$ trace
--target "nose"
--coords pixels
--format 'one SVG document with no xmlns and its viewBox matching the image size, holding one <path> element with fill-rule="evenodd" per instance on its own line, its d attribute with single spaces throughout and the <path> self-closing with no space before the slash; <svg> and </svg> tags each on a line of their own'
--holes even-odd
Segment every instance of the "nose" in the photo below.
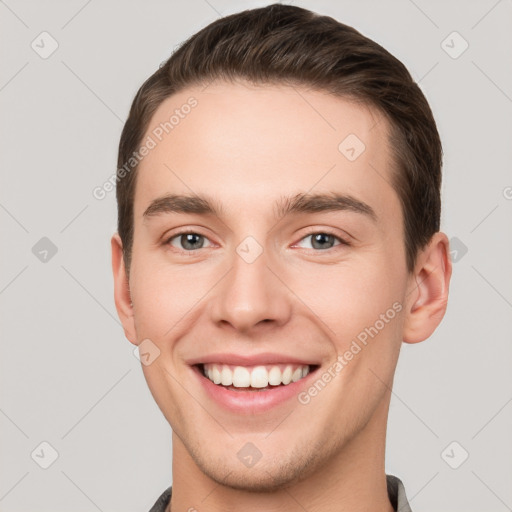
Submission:
<svg viewBox="0 0 512 512">
<path fill-rule="evenodd" d="M 247 262 L 237 254 L 234 255 L 231 269 L 224 277 L 216 288 L 216 292 L 210 300 L 212 321 L 219 326 L 229 327 L 240 332 L 249 333 L 254 330 L 263 328 L 267 325 L 282 326 L 290 319 L 292 307 L 292 295 L 276 269 L 269 267 L 265 252 L 263 252 L 254 262 Z"/>
</svg>

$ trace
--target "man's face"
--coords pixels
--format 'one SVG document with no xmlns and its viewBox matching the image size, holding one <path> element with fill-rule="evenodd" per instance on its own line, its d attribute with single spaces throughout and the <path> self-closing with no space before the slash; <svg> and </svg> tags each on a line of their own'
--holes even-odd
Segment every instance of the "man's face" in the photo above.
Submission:
<svg viewBox="0 0 512 512">
<path fill-rule="evenodd" d="M 386 120 L 374 110 L 327 94 L 282 86 L 258 86 L 217 82 L 204 89 L 191 87 L 167 99 L 156 112 L 147 133 L 158 143 L 139 165 L 134 206 L 134 241 L 129 285 L 133 307 L 132 343 L 149 339 L 160 355 L 143 369 L 152 394 L 175 432 L 174 452 L 183 454 L 213 480 L 240 488 L 269 489 L 292 482 L 350 452 L 348 446 L 383 438 L 392 379 L 402 339 L 405 307 L 413 284 L 406 268 L 401 206 L 391 183 L 391 161 Z M 300 194 L 307 197 L 321 195 L 345 197 L 338 209 L 311 206 L 293 209 L 283 216 L 285 208 Z M 216 212 L 205 213 L 193 208 L 177 208 L 160 199 L 172 195 L 207 198 Z M 235 376 L 237 390 L 211 382 L 203 373 L 203 364 L 216 362 L 221 377 L 210 364 L 213 379 Z M 176 110 L 188 111 L 160 141 L 154 135 Z M 274 379 L 289 381 L 290 372 L 297 381 L 261 390 L 246 387 L 249 377 L 257 386 Z M 194 108 L 181 109 L 192 96 L 198 101 Z"/>
</svg>

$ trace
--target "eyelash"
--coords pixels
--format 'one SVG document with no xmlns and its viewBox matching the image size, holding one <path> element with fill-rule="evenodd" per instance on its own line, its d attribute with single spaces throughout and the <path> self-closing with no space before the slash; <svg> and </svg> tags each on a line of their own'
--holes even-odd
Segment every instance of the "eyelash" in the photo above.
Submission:
<svg viewBox="0 0 512 512">
<path fill-rule="evenodd" d="M 328 249 L 319 250 L 313 249 L 308 249 L 316 252 L 323 253 L 332 250 L 340 245 L 351 246 L 351 243 L 345 239 L 328 230 L 316 230 L 308 233 L 300 239 L 298 243 L 309 237 L 319 234 L 323 234 L 334 237 L 340 243 Z M 164 245 L 170 245 L 171 241 L 183 235 L 193 234 L 208 239 L 207 237 L 197 232 L 185 230 L 174 234 L 170 237 L 165 240 Z M 185 250 L 174 248 L 175 249 L 182 253 L 193 254 L 202 249 Z"/>
</svg>

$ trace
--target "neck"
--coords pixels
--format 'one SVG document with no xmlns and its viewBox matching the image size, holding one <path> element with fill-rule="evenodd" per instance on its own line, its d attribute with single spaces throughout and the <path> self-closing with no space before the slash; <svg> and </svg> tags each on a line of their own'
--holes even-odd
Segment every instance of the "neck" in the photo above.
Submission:
<svg viewBox="0 0 512 512">
<path fill-rule="evenodd" d="M 268 493 L 240 490 L 225 486 L 204 474 L 190 456 L 186 448 L 177 435 L 173 433 L 173 489 L 169 512 L 196 511 L 223 512 L 241 510 L 245 512 L 267 511 L 296 512 L 299 508 L 311 512 L 355 512 L 359 511 L 378 512 L 394 512 L 388 497 L 384 463 L 387 413 L 390 400 L 383 400 L 366 426 L 318 469 L 300 481 L 294 482 L 285 488 Z"/>
</svg>

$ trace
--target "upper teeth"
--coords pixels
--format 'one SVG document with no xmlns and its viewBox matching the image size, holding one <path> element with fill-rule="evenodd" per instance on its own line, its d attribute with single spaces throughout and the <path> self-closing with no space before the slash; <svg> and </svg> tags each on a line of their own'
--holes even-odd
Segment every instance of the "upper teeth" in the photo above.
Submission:
<svg viewBox="0 0 512 512">
<path fill-rule="evenodd" d="M 216 384 L 220 384 L 225 386 L 263 388 L 272 385 L 274 386 L 282 384 L 286 385 L 291 382 L 295 382 L 304 377 L 309 373 L 310 369 L 309 365 L 278 365 L 247 367 L 241 366 L 231 366 L 224 364 L 203 364 L 204 375 L 210 380 Z"/>
</svg>

